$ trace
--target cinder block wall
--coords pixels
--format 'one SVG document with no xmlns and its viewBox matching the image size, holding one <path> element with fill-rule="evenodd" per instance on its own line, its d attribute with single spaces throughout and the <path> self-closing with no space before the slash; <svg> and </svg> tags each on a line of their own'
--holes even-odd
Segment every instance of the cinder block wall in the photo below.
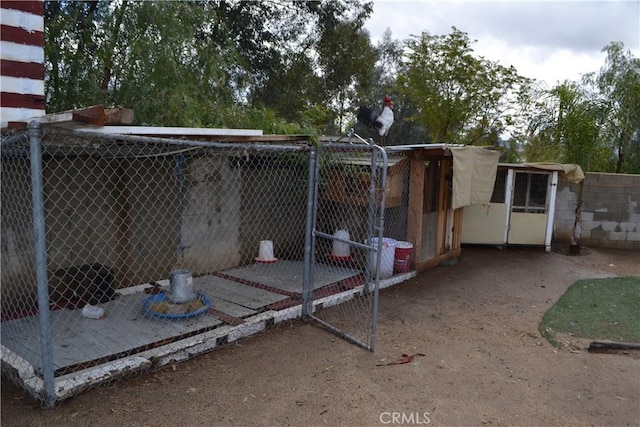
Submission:
<svg viewBox="0 0 640 427">
<path fill-rule="evenodd" d="M 585 179 L 583 183 L 583 199 L 581 243 L 585 246 L 640 250 L 640 175 L 593 173 L 586 173 Z M 567 242 L 571 240 L 580 185 L 564 181 L 559 181 L 555 214 L 555 227 L 554 240 Z"/>
</svg>

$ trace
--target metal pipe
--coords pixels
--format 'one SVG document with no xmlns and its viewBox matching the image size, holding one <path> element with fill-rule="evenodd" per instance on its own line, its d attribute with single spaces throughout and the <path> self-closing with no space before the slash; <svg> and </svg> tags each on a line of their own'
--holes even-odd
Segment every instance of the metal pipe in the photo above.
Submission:
<svg viewBox="0 0 640 427">
<path fill-rule="evenodd" d="M 183 169 L 186 162 L 186 158 L 183 154 L 179 154 L 176 159 L 175 164 L 175 171 L 178 181 L 178 197 L 179 233 L 178 253 L 182 264 L 184 261 L 184 252 L 185 248 L 183 244 L 184 236 L 183 237 L 184 214 L 184 176 Z"/>
<path fill-rule="evenodd" d="M 314 160 L 313 179 L 313 202 L 311 214 L 311 238 L 310 271 L 310 284 L 309 295 L 311 301 L 312 299 L 312 292 L 315 281 L 316 251 L 316 237 L 313 232 L 317 227 L 317 223 L 319 200 L 320 165 L 322 146 L 316 146 L 316 155 Z"/>
<path fill-rule="evenodd" d="M 317 200 L 315 196 L 316 190 L 316 166 L 318 155 L 318 148 L 311 150 L 309 158 L 307 190 L 306 226 L 305 231 L 304 264 L 302 290 L 302 317 L 311 316 L 312 310 L 313 268 L 313 248 L 315 240 L 313 236 L 315 204 Z"/>
<path fill-rule="evenodd" d="M 326 143 L 322 144 L 323 150 L 328 151 L 338 151 L 336 152 L 352 151 L 366 153 L 371 153 L 371 145 L 362 145 L 342 143 L 331 143 Z"/>
<path fill-rule="evenodd" d="M 332 325 L 325 321 L 314 316 L 310 316 L 311 319 L 327 329 L 333 333 L 339 336 L 352 343 L 369 350 L 373 351 L 372 347 L 367 345 L 356 338 L 344 332 Z"/>
<path fill-rule="evenodd" d="M 384 230 L 385 223 L 386 193 L 386 183 L 388 168 L 388 159 L 387 154 L 383 147 L 376 145 L 375 144 L 372 159 L 372 169 L 378 162 L 378 157 L 376 154 L 376 149 L 379 153 L 378 154 L 382 160 L 382 169 L 380 181 L 380 185 L 383 191 L 380 203 L 380 215 L 378 227 L 379 227 L 379 234 L 377 259 L 376 278 L 374 288 L 374 294 L 372 308 L 371 334 L 370 339 L 370 350 L 375 351 L 375 343 L 377 327 L 377 319 L 379 300 L 379 277 L 382 252 L 382 237 Z"/>
<path fill-rule="evenodd" d="M 299 151 L 310 151 L 310 145 L 291 145 L 283 144 L 279 145 L 271 144 L 247 143 L 213 142 L 184 139 L 178 139 L 166 137 L 162 138 L 158 137 L 148 137 L 131 135 L 113 134 L 106 134 L 97 132 L 83 131 L 75 131 L 69 132 L 73 135 L 80 137 L 90 138 L 115 141 L 126 141 L 142 143 L 149 143 L 175 145 L 183 146 L 186 145 L 204 147 L 231 149 L 241 149 L 267 151 Z"/>
<path fill-rule="evenodd" d="M 349 240 L 343 239 L 330 234 L 315 230 L 313 234 L 317 237 L 320 237 L 335 241 L 337 241 L 348 244 L 351 246 L 362 249 L 371 250 L 373 246 Z"/>
<path fill-rule="evenodd" d="M 28 126 L 30 151 L 31 167 L 32 201 L 34 241 L 36 279 L 42 358 L 42 373 L 44 385 L 44 406 L 52 409 L 56 400 L 51 323 L 50 319 L 47 268 L 46 237 L 43 196 L 42 156 L 41 145 L 42 130 L 39 122 L 31 121 Z"/>
</svg>

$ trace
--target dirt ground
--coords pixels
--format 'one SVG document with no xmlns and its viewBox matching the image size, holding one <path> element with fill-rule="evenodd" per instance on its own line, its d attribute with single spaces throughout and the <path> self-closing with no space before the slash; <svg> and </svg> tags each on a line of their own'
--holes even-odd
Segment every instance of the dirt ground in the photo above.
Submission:
<svg viewBox="0 0 640 427">
<path fill-rule="evenodd" d="M 284 425 L 297 426 L 418 425 L 451 426 L 617 426 L 640 425 L 640 359 L 637 354 L 592 354 L 586 351 L 589 341 L 563 336 L 564 346 L 556 349 L 541 337 L 537 328 L 542 315 L 576 279 L 640 275 L 640 253 L 585 248 L 579 257 L 533 249 L 464 248 L 458 264 L 428 270 L 414 279 L 381 292 L 376 352 L 365 351 L 314 325 L 297 321 L 182 363 L 91 390 L 69 400 L 53 410 L 45 410 L 6 380 L 2 380 L 1 426 L 135 426 L 202 425 L 211 426 Z M 391 366 L 375 366 L 397 359 L 403 354 L 423 353 L 410 363 Z"/>
</svg>

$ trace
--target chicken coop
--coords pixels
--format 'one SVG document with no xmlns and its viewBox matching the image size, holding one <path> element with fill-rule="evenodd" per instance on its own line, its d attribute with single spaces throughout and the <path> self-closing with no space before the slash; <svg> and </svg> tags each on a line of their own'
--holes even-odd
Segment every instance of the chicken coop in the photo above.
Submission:
<svg viewBox="0 0 640 427">
<path fill-rule="evenodd" d="M 33 121 L 28 129 L 2 130 L 1 290 L 2 373 L 49 407 L 88 388 L 128 375 L 186 359 L 297 318 L 304 318 L 366 349 L 374 350 L 379 288 L 403 281 L 415 273 L 408 263 L 401 271 L 387 271 L 386 266 L 395 259 L 384 242 L 387 235 L 404 236 L 405 223 L 385 222 L 385 211 L 401 209 L 390 217 L 406 218 L 406 209 L 399 206 L 405 190 L 407 169 L 394 169 L 393 187 L 399 189 L 392 208 L 386 208 L 389 162 L 386 150 L 374 145 L 338 142 L 312 143 L 306 136 L 262 135 L 262 131 L 111 126 L 82 128 L 77 122 L 67 127 Z M 335 184 L 341 170 L 352 172 L 355 161 L 359 179 Z"/>
<path fill-rule="evenodd" d="M 1 205 L 1 350 L 3 375 L 49 407 L 91 387 L 208 352 L 300 317 L 364 348 L 374 350 L 379 290 L 406 280 L 420 271 L 460 253 L 460 208 L 455 206 L 453 147 L 444 144 L 386 147 L 338 138 L 313 142 L 301 135 L 264 135 L 258 130 L 242 130 L 100 126 L 92 116 L 90 127 L 84 127 L 82 114 L 32 121 L 27 129 L 2 130 Z"/>
<path fill-rule="evenodd" d="M 499 164 L 490 203 L 464 207 L 462 242 L 466 244 L 487 244 L 499 246 L 510 245 L 543 246 L 548 253 L 551 249 L 557 189 L 559 176 L 568 177 L 572 180 L 581 180 L 582 172 L 578 166 L 547 163 L 534 163 L 530 164 Z"/>
<path fill-rule="evenodd" d="M 386 195 L 385 216 L 385 236 L 396 242 L 411 245 L 411 270 L 418 272 L 436 266 L 450 258 L 458 257 L 461 252 L 462 236 L 463 208 L 479 201 L 489 202 L 495 181 L 499 152 L 483 148 L 443 143 L 388 146 L 384 147 L 388 157 L 387 181 L 384 190 Z M 368 181 L 368 173 L 364 163 L 347 158 L 342 160 L 346 167 L 334 171 L 329 184 L 333 190 L 327 196 L 344 207 L 364 205 L 363 190 Z M 349 191 L 359 186 L 362 190 L 354 192 Z M 326 138 L 322 141 L 332 141 L 335 139 Z"/>
</svg>

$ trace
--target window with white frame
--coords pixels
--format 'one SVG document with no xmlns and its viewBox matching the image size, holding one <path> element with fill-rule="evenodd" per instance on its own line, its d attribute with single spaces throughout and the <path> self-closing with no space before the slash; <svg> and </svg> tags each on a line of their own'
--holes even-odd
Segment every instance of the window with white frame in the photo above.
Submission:
<svg viewBox="0 0 640 427">
<path fill-rule="evenodd" d="M 513 193 L 512 212 L 539 213 L 547 213 L 548 200 L 549 173 L 521 172 L 516 171 Z"/>
</svg>

